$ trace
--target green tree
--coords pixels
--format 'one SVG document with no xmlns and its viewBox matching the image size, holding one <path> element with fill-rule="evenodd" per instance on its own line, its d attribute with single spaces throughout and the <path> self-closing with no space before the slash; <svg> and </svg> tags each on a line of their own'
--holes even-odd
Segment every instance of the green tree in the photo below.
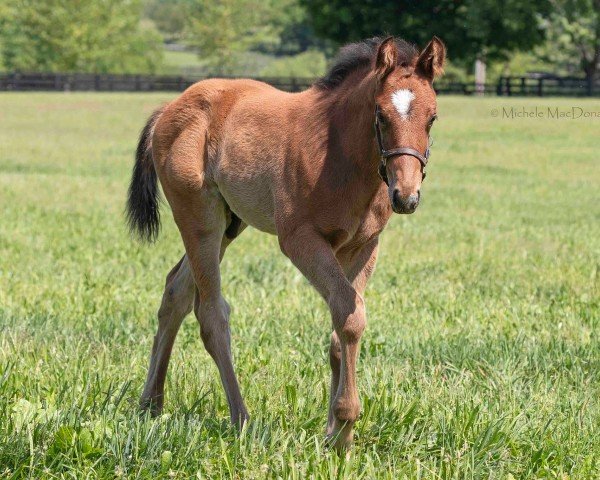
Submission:
<svg viewBox="0 0 600 480">
<path fill-rule="evenodd" d="M 260 45 L 277 44 L 283 23 L 277 18 L 276 0 L 194 0 L 189 12 L 188 25 L 186 35 L 189 44 L 197 50 L 200 57 L 213 72 L 219 74 L 229 74 L 233 73 L 245 54 L 250 50 Z"/>
<path fill-rule="evenodd" d="M 7 70 L 28 71 L 80 72 L 106 73 L 155 72 L 160 64 L 162 52 L 162 41 L 157 32 L 141 25 L 141 3 L 137 0 L 33 0 L 4 0 L 4 7 L 0 12 L 0 41 L 4 66 Z"/>
<path fill-rule="evenodd" d="M 435 34 L 444 40 L 454 61 L 470 65 L 477 58 L 488 60 L 505 59 L 512 50 L 529 49 L 543 41 L 544 33 L 538 18 L 548 10 L 547 0 L 532 2 L 520 0 L 318 0 L 301 0 L 308 10 L 313 25 L 317 34 L 341 43 L 384 34 L 395 34 L 422 46 Z"/>
<path fill-rule="evenodd" d="M 327 41 L 317 37 L 310 23 L 306 9 L 301 4 L 299 0 L 276 0 L 271 2 L 271 7 L 272 11 L 270 14 L 271 20 L 278 33 L 278 42 L 265 45 L 259 45 L 256 49 L 263 52 L 286 56 L 299 54 L 311 50 L 327 50 Z"/>
<path fill-rule="evenodd" d="M 296 55 L 291 55 L 279 57 L 274 60 L 260 71 L 260 76 L 271 77 L 286 77 L 307 78 L 309 79 L 318 77 L 322 75 L 326 72 L 327 65 L 327 61 L 323 52 L 318 50 L 308 50 Z"/>
<path fill-rule="evenodd" d="M 553 9 L 546 18 L 547 26 L 547 44 L 540 50 L 543 57 L 557 64 L 566 66 L 567 70 L 582 70 L 590 83 L 594 82 L 598 77 L 598 73 L 600 69 L 600 0 L 550 0 Z"/>
<path fill-rule="evenodd" d="M 190 7 L 195 0 L 145 0 L 143 10 L 144 16 L 154 22 L 157 28 L 165 38 L 165 40 L 170 42 L 181 41 L 184 37 L 184 33 L 188 18 Z"/>
</svg>

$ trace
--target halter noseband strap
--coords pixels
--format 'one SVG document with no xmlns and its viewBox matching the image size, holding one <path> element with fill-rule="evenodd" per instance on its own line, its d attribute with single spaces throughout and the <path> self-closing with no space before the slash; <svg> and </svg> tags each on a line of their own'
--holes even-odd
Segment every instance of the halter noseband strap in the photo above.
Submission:
<svg viewBox="0 0 600 480">
<path fill-rule="evenodd" d="M 401 155 L 408 155 L 417 158 L 421 164 L 423 175 L 423 181 L 426 176 L 425 169 L 430 154 L 429 145 L 423 154 L 413 148 L 407 147 L 400 147 L 388 150 L 384 148 L 379 117 L 379 106 L 376 104 L 375 111 L 375 123 L 374 123 L 377 141 L 380 152 L 381 163 L 380 163 L 378 172 L 383 181 L 389 186 L 389 182 L 387 176 L 386 166 L 388 158 Z"/>
</svg>

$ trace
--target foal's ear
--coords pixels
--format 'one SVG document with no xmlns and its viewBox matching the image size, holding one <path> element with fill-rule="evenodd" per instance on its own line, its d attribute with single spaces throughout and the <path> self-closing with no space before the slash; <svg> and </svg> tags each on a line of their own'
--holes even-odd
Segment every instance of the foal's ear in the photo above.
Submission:
<svg viewBox="0 0 600 480">
<path fill-rule="evenodd" d="M 446 48 L 443 42 L 437 37 L 435 35 L 419 56 L 416 68 L 419 73 L 424 76 L 430 81 L 433 81 L 435 77 L 440 76 L 443 72 L 446 55 Z"/>
<path fill-rule="evenodd" d="M 379 45 L 377 55 L 375 70 L 377 76 L 380 81 L 384 79 L 387 75 L 393 71 L 397 64 L 398 58 L 398 52 L 394 37 L 388 37 Z"/>
</svg>

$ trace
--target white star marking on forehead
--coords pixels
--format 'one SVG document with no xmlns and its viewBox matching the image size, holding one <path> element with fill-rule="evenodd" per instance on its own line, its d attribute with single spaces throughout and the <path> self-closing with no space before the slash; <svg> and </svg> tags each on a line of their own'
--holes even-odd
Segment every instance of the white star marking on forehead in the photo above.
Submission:
<svg viewBox="0 0 600 480">
<path fill-rule="evenodd" d="M 408 118 L 412 100 L 414 100 L 415 96 L 413 92 L 407 89 L 401 89 L 396 91 L 392 94 L 391 99 L 392 103 L 400 115 L 402 119 L 406 120 Z"/>
</svg>

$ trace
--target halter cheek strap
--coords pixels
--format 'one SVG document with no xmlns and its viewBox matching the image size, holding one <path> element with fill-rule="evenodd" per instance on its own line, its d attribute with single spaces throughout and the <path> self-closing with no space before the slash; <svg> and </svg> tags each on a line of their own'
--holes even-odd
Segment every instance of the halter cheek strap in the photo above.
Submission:
<svg viewBox="0 0 600 480">
<path fill-rule="evenodd" d="M 386 167 L 388 158 L 401 155 L 408 155 L 418 159 L 421 164 L 423 179 L 424 180 L 426 176 L 425 168 L 427 164 L 430 153 L 429 144 L 424 154 L 410 147 L 400 147 L 388 150 L 385 149 L 383 145 L 381 127 L 379 119 L 379 106 L 377 104 L 375 110 L 375 121 L 374 125 L 381 159 L 378 172 L 383 181 L 389 186 Z"/>
</svg>

